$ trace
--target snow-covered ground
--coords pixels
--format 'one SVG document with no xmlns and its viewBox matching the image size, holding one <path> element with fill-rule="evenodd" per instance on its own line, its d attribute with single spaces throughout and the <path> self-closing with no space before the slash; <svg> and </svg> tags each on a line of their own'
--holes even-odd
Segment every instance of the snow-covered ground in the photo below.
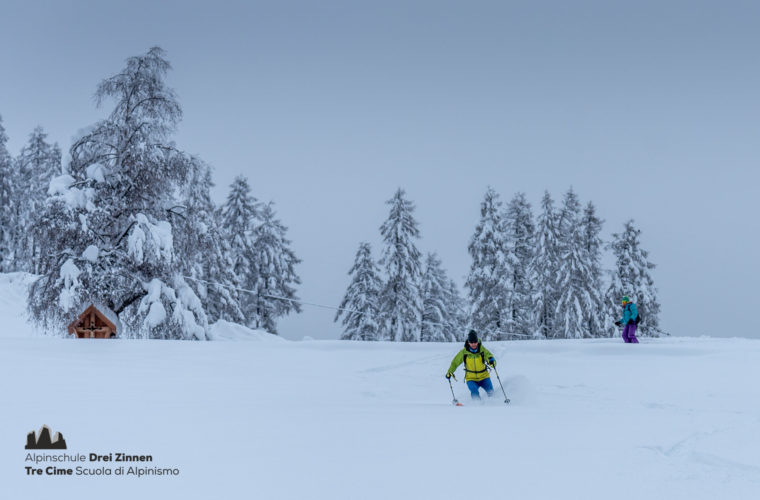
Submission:
<svg viewBox="0 0 760 500">
<path fill-rule="evenodd" d="M 501 498 L 532 499 L 757 499 L 760 495 L 760 342 L 746 339 L 672 338 L 627 345 L 618 340 L 568 341 L 533 341 L 487 344 L 499 361 L 499 372 L 512 402 L 507 407 L 498 396 L 484 404 L 472 404 L 461 381 L 453 387 L 465 407 L 454 407 L 444 373 L 460 345 L 368 343 L 337 341 L 290 342 L 264 335 L 249 342 L 203 342 L 83 340 L 14 335 L 6 329 L 0 337 L 0 400 L 3 424 L 0 439 L 3 498 L 67 498 L 382 499 Z M 69 454 L 117 453 L 153 456 L 151 464 L 84 463 L 85 468 L 130 466 L 180 469 L 180 476 L 27 476 L 26 434 L 44 425 L 65 436 Z M 2 321 L 16 321 L 12 300 L 0 290 Z"/>
</svg>

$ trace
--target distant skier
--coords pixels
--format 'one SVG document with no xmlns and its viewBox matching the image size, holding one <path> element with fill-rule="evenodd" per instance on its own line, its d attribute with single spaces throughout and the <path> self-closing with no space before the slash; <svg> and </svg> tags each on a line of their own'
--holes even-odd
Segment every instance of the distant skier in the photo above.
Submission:
<svg viewBox="0 0 760 500">
<path fill-rule="evenodd" d="M 458 366 L 464 362 L 465 374 L 465 379 L 473 400 L 480 400 L 479 388 L 483 388 L 489 397 L 493 396 L 494 391 L 487 365 L 494 366 L 496 365 L 495 359 L 491 352 L 483 346 L 474 330 L 470 330 L 464 348 L 454 357 L 445 378 L 450 379 Z"/>
<path fill-rule="evenodd" d="M 622 336 L 625 343 L 639 343 L 636 335 L 638 312 L 634 303 L 632 303 L 627 295 L 622 298 L 623 314 L 622 319 L 614 323 L 618 326 L 624 325 Z"/>
</svg>

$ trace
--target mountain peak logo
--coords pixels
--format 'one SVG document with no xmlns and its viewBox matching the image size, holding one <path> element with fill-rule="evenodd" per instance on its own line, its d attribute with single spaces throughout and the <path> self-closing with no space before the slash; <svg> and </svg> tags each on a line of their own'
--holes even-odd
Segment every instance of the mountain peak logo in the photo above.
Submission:
<svg viewBox="0 0 760 500">
<path fill-rule="evenodd" d="M 27 443 L 24 449 L 67 449 L 65 440 L 60 432 L 56 433 L 53 440 L 51 437 L 51 432 L 48 426 L 44 425 L 40 430 L 37 436 L 34 431 L 29 432 L 27 436 Z"/>
</svg>

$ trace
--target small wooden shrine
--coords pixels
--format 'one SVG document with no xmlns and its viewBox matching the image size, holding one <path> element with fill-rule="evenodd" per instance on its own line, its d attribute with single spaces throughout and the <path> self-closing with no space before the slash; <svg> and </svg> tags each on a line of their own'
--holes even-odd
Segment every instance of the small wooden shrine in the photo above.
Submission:
<svg viewBox="0 0 760 500">
<path fill-rule="evenodd" d="M 92 303 L 78 318 L 68 325 L 68 333 L 74 335 L 78 338 L 115 338 L 117 335 L 117 326 L 118 320 L 113 312 L 102 306 L 99 308 Z"/>
</svg>

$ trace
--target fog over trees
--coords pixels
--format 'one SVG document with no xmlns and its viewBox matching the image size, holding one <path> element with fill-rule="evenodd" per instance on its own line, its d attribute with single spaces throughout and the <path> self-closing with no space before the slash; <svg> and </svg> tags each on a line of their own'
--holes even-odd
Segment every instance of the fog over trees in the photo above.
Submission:
<svg viewBox="0 0 760 500">
<path fill-rule="evenodd" d="M 183 112 L 174 90 L 165 83 L 171 66 L 163 49 L 156 47 L 127 60 L 123 69 L 96 86 L 95 99 L 105 117 L 92 125 L 72 124 L 72 129 L 82 130 L 63 155 L 60 145 L 49 142 L 42 126 L 34 129 L 16 156 L 7 150 L 8 139 L 0 116 L 0 272 L 28 272 L 36 277 L 27 297 L 31 317 L 47 330 L 58 332 L 92 302 L 114 313 L 123 326 L 120 337 L 208 340 L 210 324 L 223 319 L 276 333 L 278 319 L 300 311 L 298 257 L 272 201 L 258 201 L 248 178 L 239 175 L 233 182 L 225 202 L 218 206 L 212 201 L 213 167 L 181 149 L 173 138 Z M 434 249 L 421 251 L 422 225 L 415 217 L 415 204 L 401 187 L 387 200 L 388 216 L 380 225 L 377 261 L 368 242 L 360 243 L 347 277 L 349 283 L 334 320 L 342 322 L 344 339 L 402 341 L 459 341 L 473 328 L 486 340 L 605 337 L 616 335 L 622 295 L 630 296 L 643 316 L 639 334 L 656 336 L 663 334 L 659 324 L 660 305 L 651 272 L 654 267 L 632 219 L 606 243 L 601 237 L 604 222 L 590 200 L 584 206 L 571 188 L 557 205 L 549 192 L 544 193 L 536 214 L 525 193 L 518 192 L 507 202 L 490 186 L 482 198 L 479 218 L 466 245 L 471 264 L 461 292 Z M 614 269 L 602 269 L 605 252 L 615 260 Z"/>
</svg>

